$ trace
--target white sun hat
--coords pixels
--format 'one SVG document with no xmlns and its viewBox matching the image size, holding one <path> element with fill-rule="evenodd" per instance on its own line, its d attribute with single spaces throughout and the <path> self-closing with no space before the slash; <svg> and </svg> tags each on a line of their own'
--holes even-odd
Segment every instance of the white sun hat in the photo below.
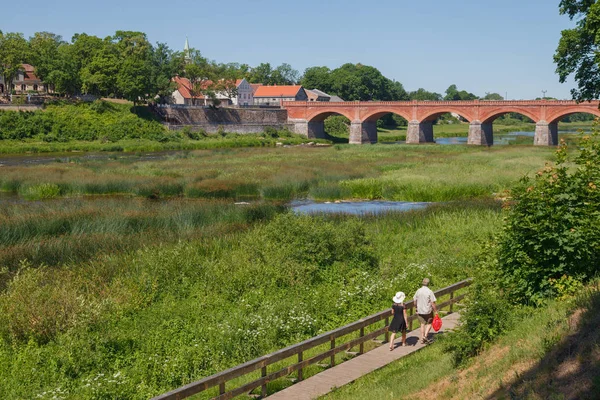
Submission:
<svg viewBox="0 0 600 400">
<path fill-rule="evenodd" d="M 393 302 L 396 303 L 402 303 L 406 297 L 404 293 L 400 291 L 401 292 L 397 292 L 395 296 L 393 298 Z"/>
</svg>

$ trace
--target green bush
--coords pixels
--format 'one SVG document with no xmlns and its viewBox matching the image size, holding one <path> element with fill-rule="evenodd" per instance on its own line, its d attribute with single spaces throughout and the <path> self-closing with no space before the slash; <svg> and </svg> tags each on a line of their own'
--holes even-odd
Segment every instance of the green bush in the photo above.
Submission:
<svg viewBox="0 0 600 400">
<path fill-rule="evenodd" d="M 463 365 L 469 358 L 478 354 L 485 344 L 493 341 L 510 327 L 512 322 L 511 305 L 502 294 L 497 293 L 497 288 L 476 282 L 465 303 L 467 309 L 461 312 L 461 325 L 444 340 L 444 349 L 452 354 L 455 365 Z"/>
<path fill-rule="evenodd" d="M 350 120 L 343 116 L 338 115 L 334 115 L 325 119 L 324 124 L 325 132 L 330 135 L 335 136 L 348 136 L 349 132 Z"/>
<path fill-rule="evenodd" d="M 65 142 L 71 140 L 78 140 L 89 141 L 102 139 L 113 142 L 124 139 L 138 139 L 165 140 L 166 131 L 163 125 L 157 120 L 149 118 L 141 118 L 130 110 L 129 106 L 109 103 L 99 100 L 89 104 L 85 103 L 69 104 L 61 103 L 47 106 L 44 111 L 28 112 L 20 112 L 0 111 L 0 139 L 16 139 L 20 140 L 36 138 L 46 142 Z"/>
<path fill-rule="evenodd" d="M 555 283 L 565 275 L 584 282 L 597 274 L 600 261 L 600 190 L 597 186 L 600 182 L 600 143 L 596 134 L 581 139 L 581 148 L 571 164 L 567 157 L 567 148 L 563 141 L 557 152 L 555 166 L 548 165 L 533 178 L 525 177 L 512 193 L 512 200 L 507 215 L 500 246 L 500 267 L 503 272 L 503 280 L 515 302 L 540 304 L 546 298 L 558 294 L 558 287 Z"/>
</svg>

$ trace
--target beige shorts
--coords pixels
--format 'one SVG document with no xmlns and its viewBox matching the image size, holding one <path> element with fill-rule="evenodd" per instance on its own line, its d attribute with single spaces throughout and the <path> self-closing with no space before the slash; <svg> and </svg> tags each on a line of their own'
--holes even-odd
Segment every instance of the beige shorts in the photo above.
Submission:
<svg viewBox="0 0 600 400">
<path fill-rule="evenodd" d="M 425 324 L 431 324 L 433 319 L 433 313 L 428 313 L 430 314 L 417 314 L 420 324 L 424 325 Z"/>
</svg>

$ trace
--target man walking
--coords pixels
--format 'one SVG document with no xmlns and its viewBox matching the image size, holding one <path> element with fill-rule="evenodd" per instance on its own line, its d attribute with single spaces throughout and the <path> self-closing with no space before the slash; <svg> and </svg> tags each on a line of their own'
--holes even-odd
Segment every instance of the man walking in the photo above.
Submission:
<svg viewBox="0 0 600 400">
<path fill-rule="evenodd" d="M 413 298 L 415 307 L 420 325 L 421 342 L 424 344 L 430 343 L 427 337 L 431 328 L 431 324 L 433 320 L 433 313 L 437 314 L 436 298 L 432 290 L 428 286 L 430 282 L 429 278 L 424 278 L 422 282 L 422 287 L 418 289 Z"/>
</svg>

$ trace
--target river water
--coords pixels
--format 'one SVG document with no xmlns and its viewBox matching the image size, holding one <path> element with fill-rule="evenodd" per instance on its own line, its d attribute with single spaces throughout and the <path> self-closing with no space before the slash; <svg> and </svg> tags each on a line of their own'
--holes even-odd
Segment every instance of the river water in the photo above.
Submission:
<svg viewBox="0 0 600 400">
<path fill-rule="evenodd" d="M 306 200 L 304 201 L 293 201 L 290 205 L 291 210 L 297 214 L 345 214 L 360 215 L 379 214 L 394 211 L 407 211 L 424 209 L 432 203 L 419 202 L 383 201 L 362 201 L 352 202 L 348 201 L 326 202 L 322 203 Z"/>
<path fill-rule="evenodd" d="M 140 152 L 133 153 L 113 152 L 79 152 L 57 153 L 28 154 L 6 155 L 0 155 L 0 167 L 7 166 L 18 166 L 37 165 L 53 163 L 72 163 L 107 160 L 118 160 L 141 161 L 159 160 L 171 157 L 179 157 L 184 156 L 190 152 L 189 150 L 178 150 L 174 151 Z M 514 131 L 516 132 L 494 134 L 494 145 L 503 145 L 514 144 L 518 142 L 522 144 L 533 144 L 534 132 L 528 132 Z M 463 144 L 467 144 L 467 137 L 442 137 L 434 139 L 436 143 L 442 145 Z M 558 134 L 573 134 L 577 133 L 577 129 L 572 129 L 568 130 L 560 130 Z M 382 141 L 381 143 L 392 144 L 404 144 L 404 141 L 394 142 L 386 142 Z"/>
</svg>

